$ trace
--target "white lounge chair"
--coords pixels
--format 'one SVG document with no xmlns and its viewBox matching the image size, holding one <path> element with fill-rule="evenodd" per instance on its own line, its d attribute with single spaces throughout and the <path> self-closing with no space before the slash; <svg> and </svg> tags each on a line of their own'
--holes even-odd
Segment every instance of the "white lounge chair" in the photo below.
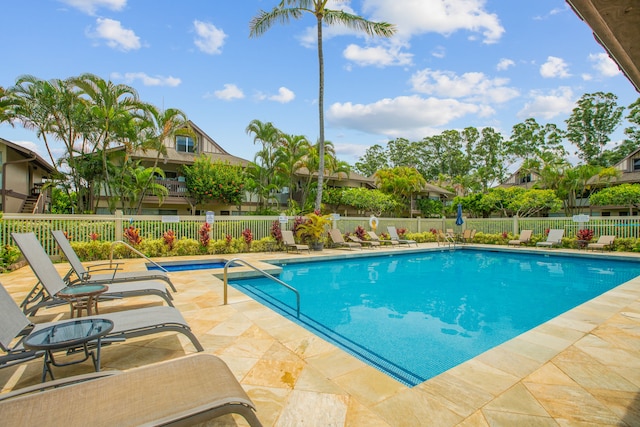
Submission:
<svg viewBox="0 0 640 427">
<path fill-rule="evenodd" d="M 611 248 L 612 247 L 615 240 L 616 236 L 612 235 L 604 235 L 599 237 L 598 241 L 593 243 L 589 243 L 587 246 L 587 249 L 594 250 L 603 250 L 607 248 Z"/>
<path fill-rule="evenodd" d="M 547 240 L 536 243 L 536 246 L 546 247 L 561 246 L 564 233 L 564 229 L 550 229 L 548 235 Z"/>
<path fill-rule="evenodd" d="M 509 240 L 508 245 L 520 246 L 524 243 L 528 243 L 531 239 L 533 231 L 531 230 L 522 230 L 518 239 Z"/>
</svg>

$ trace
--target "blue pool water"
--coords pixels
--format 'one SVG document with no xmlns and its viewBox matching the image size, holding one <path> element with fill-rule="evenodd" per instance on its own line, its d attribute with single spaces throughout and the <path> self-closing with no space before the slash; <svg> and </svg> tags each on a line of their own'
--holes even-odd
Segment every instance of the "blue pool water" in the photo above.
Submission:
<svg viewBox="0 0 640 427">
<path fill-rule="evenodd" d="M 213 260 L 209 261 L 180 261 L 159 263 L 162 268 L 159 267 L 151 263 L 146 263 L 147 270 L 163 270 L 170 272 L 175 272 L 207 269 L 224 268 L 226 260 Z M 235 266 L 233 263 L 229 267 Z"/>
<path fill-rule="evenodd" d="M 301 316 L 296 318 L 295 293 L 267 279 L 233 280 L 232 285 L 366 362 L 410 386 L 418 384 L 449 369 L 635 277 L 640 275 L 640 263 L 552 255 L 456 250 L 284 265 L 280 279 L 299 290 L 301 297 Z"/>
</svg>

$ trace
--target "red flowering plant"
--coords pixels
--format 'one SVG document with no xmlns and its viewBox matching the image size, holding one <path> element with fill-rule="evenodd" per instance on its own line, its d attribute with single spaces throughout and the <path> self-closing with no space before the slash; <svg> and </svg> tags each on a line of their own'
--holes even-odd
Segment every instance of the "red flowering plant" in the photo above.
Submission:
<svg viewBox="0 0 640 427">
<path fill-rule="evenodd" d="M 199 232 L 200 240 L 201 245 L 206 248 L 208 245 L 210 240 L 210 236 L 211 226 L 209 223 L 206 222 L 201 225 Z"/>
<path fill-rule="evenodd" d="M 173 250 L 174 245 L 176 236 L 174 231 L 170 229 L 163 233 L 163 240 L 165 244 L 166 244 L 169 251 Z"/>
<path fill-rule="evenodd" d="M 282 241 L 282 234 L 280 225 L 279 221 L 275 220 L 277 221 L 273 221 L 270 232 L 271 236 L 275 239 L 277 243 L 281 243 Z"/>
<path fill-rule="evenodd" d="M 243 230 L 242 235 L 246 245 L 247 249 L 247 251 L 250 251 L 251 245 L 253 238 L 253 236 L 251 231 L 249 228 L 245 228 L 247 229 Z"/>
<path fill-rule="evenodd" d="M 225 237 L 225 242 L 226 246 L 230 246 L 232 242 L 233 238 L 231 234 L 226 234 Z"/>
<path fill-rule="evenodd" d="M 579 229 L 576 235 L 577 239 L 577 240 L 588 241 L 592 240 L 594 234 L 593 230 L 587 229 Z"/>
<path fill-rule="evenodd" d="M 404 238 L 407 231 L 407 229 L 405 228 L 397 228 L 397 232 L 400 238 Z"/>
<path fill-rule="evenodd" d="M 91 232 L 89 236 L 90 240 L 95 241 L 99 240 L 100 235 L 98 233 L 94 232 Z"/>
<path fill-rule="evenodd" d="M 133 246 L 139 245 L 142 241 L 142 238 L 139 233 L 139 229 L 135 227 L 131 225 L 124 230 L 124 235 L 125 237 L 131 244 Z"/>
<path fill-rule="evenodd" d="M 362 240 L 366 240 L 365 238 L 366 234 L 366 230 L 361 226 L 357 226 L 354 232 L 354 233 L 358 238 Z"/>
</svg>

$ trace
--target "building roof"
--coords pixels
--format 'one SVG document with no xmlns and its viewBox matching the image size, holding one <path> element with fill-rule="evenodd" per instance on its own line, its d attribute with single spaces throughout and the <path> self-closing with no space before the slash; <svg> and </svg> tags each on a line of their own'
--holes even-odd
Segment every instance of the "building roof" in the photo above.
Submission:
<svg viewBox="0 0 640 427">
<path fill-rule="evenodd" d="M 592 30 L 595 38 L 604 48 L 634 86 L 636 90 L 640 93 L 640 0 L 565 0 L 580 18 L 587 23 Z"/>
<path fill-rule="evenodd" d="M 0 143 L 4 144 L 26 158 L 34 157 L 33 163 L 40 167 L 48 173 L 51 173 L 55 171 L 55 168 L 46 161 L 39 155 L 35 152 L 19 145 L 2 138 L 0 138 Z"/>
</svg>

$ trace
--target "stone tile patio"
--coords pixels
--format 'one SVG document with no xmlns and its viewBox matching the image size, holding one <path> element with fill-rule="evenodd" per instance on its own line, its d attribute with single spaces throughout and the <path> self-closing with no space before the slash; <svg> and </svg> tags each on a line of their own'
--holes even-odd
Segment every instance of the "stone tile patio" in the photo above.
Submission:
<svg viewBox="0 0 640 427">
<path fill-rule="evenodd" d="M 207 352 L 217 355 L 226 361 L 258 408 L 258 416 L 265 426 L 510 426 L 518 425 L 547 426 L 640 426 L 640 278 L 635 279 L 420 385 L 409 388 L 312 334 L 230 287 L 229 304 L 223 306 L 223 284 L 210 270 L 170 273 L 179 291 L 175 295 L 175 305 L 182 312 Z M 104 347 L 102 354 L 102 368 L 123 370 L 191 353 L 195 350 L 189 341 L 172 333 L 134 339 Z M 0 370 L 2 392 L 36 383 L 41 379 L 42 359 Z M 28 267 L 0 276 L 0 280 L 18 303 L 36 282 Z M 158 304 L 157 298 L 130 298 L 100 303 L 101 313 Z M 286 253 L 239 254 L 252 264 L 264 260 L 318 256 Z M 35 323 L 70 317 L 65 306 L 40 311 L 33 319 Z M 92 371 L 91 362 L 55 370 L 59 377 Z M 373 251 L 324 250 L 320 257 L 364 256 Z M 206 425 L 245 425 L 242 419 L 228 416 Z M 136 259 L 126 261 L 126 270 L 144 269 L 144 260 Z M 419 249 L 436 248 L 435 244 L 421 244 Z M 58 264 L 60 273 L 67 272 L 67 264 Z M 394 248 L 390 253 L 416 249 Z"/>
</svg>

